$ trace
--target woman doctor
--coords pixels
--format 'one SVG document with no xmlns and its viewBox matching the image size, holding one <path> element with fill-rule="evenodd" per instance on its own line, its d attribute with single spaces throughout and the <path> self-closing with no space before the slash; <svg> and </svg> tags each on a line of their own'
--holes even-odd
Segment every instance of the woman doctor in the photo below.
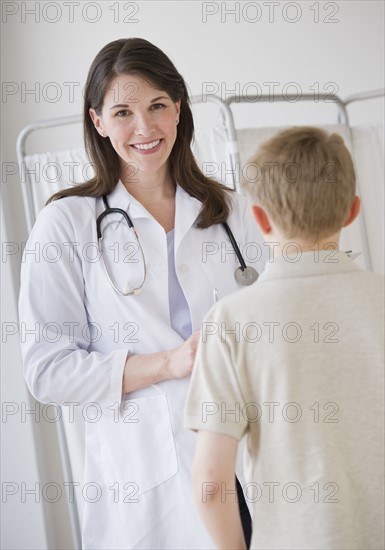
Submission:
<svg viewBox="0 0 385 550">
<path fill-rule="evenodd" d="M 86 148 L 95 170 L 95 177 L 86 183 L 58 192 L 41 212 L 29 238 L 28 247 L 54 243 L 63 250 L 59 261 L 27 255 L 23 264 L 19 319 L 28 325 L 44 327 L 45 339 L 30 335 L 22 344 L 25 378 L 32 394 L 41 402 L 95 404 L 103 412 L 98 422 L 86 422 L 86 458 L 84 483 L 96 482 L 101 489 L 98 501 L 85 503 L 82 546 L 86 549 L 206 549 L 214 547 L 194 507 L 191 483 L 191 467 L 196 436 L 182 427 L 183 408 L 203 316 L 213 304 L 214 288 L 219 298 L 241 287 L 233 275 L 239 264 L 222 223 L 227 221 L 241 249 L 248 243 L 262 243 L 244 198 L 202 175 L 189 148 L 193 135 L 193 121 L 184 80 L 164 53 L 146 40 L 134 38 L 113 41 L 100 50 L 91 67 L 85 89 L 84 126 Z M 262 262 L 252 264 L 260 271 Z M 135 235 L 128 225 L 133 222 Z"/>
</svg>

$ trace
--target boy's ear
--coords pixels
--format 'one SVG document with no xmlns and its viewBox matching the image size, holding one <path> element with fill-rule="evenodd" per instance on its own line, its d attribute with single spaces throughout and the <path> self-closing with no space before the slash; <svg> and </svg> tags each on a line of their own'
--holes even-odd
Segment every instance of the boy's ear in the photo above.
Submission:
<svg viewBox="0 0 385 550">
<path fill-rule="evenodd" d="M 350 210 L 347 218 L 343 226 L 344 227 L 348 226 L 350 224 L 355 220 L 359 213 L 361 208 L 361 201 L 359 197 L 355 195 L 355 197 Z"/>
<path fill-rule="evenodd" d="M 270 233 L 272 229 L 268 214 L 267 213 L 261 206 L 257 205 L 252 205 L 252 209 L 254 218 L 256 221 L 263 234 L 268 234 Z"/>
</svg>

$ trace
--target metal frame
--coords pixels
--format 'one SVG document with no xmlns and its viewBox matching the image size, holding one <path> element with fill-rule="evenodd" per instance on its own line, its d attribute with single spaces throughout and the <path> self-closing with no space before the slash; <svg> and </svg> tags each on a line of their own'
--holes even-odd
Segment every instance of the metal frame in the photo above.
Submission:
<svg viewBox="0 0 385 550">
<path fill-rule="evenodd" d="M 353 95 L 349 97 L 344 102 L 338 95 L 324 94 L 319 94 L 318 99 L 328 100 L 328 103 L 335 103 L 338 109 L 338 122 L 345 125 L 350 140 L 353 160 L 356 169 L 356 163 L 352 129 L 350 125 L 347 106 L 353 102 L 382 97 L 385 95 L 385 90 L 382 89 Z M 272 103 L 277 102 L 287 101 L 287 96 L 279 94 L 273 96 L 269 95 L 252 95 L 245 98 L 235 95 L 230 96 L 225 102 L 230 109 L 232 104 L 237 103 L 251 103 L 268 102 Z M 365 265 L 368 270 L 372 270 L 372 262 L 364 216 L 359 216 L 358 220 L 360 232 L 363 243 L 363 254 Z M 237 145 L 230 153 L 232 160 L 232 165 L 235 166 L 235 173 L 236 181 L 240 183 L 240 155 Z M 314 94 L 303 94 L 297 101 L 314 101 Z M 357 190 L 361 196 L 360 186 L 357 178 Z M 235 119 L 234 118 L 228 118 L 231 125 Z M 231 129 L 235 134 L 235 127 Z"/>
<path fill-rule="evenodd" d="M 22 130 L 18 136 L 16 144 L 16 150 L 21 179 L 20 181 L 23 198 L 23 202 L 26 218 L 28 232 L 30 232 L 36 218 L 33 205 L 33 200 L 29 183 L 25 170 L 26 144 L 27 139 L 34 131 L 55 127 L 59 127 L 82 122 L 82 115 L 76 115 L 38 121 L 27 126 Z M 211 94 L 207 94 L 204 101 L 202 96 L 192 96 L 190 99 L 192 104 L 206 103 L 207 102 L 215 104 L 219 109 L 225 128 L 233 175 L 233 189 L 236 189 L 235 168 L 233 162 L 232 151 L 237 151 L 237 140 L 233 115 L 228 105 L 217 96 Z"/>
<path fill-rule="evenodd" d="M 348 97 L 344 102 L 345 108 L 346 110 L 346 106 L 354 102 L 383 97 L 385 96 L 385 89 L 377 89 L 379 90 L 375 90 L 367 92 L 363 92 L 349 96 Z"/>
<path fill-rule="evenodd" d="M 253 95 L 247 96 L 247 99 L 237 95 L 233 95 L 228 97 L 225 102 L 227 106 L 231 109 L 231 105 L 235 103 L 239 104 L 242 103 L 252 104 L 269 102 L 270 103 L 281 102 L 285 101 L 287 104 L 287 95 L 276 94 L 274 95 L 260 95 L 262 96 Z M 343 101 L 338 96 L 329 94 L 318 94 L 318 100 L 328 99 L 328 103 L 335 103 L 338 108 L 338 117 L 342 119 L 347 126 L 349 126 L 349 117 Z M 234 159 L 234 163 L 237 168 L 236 177 L 237 182 L 240 182 L 240 158 L 238 146 L 232 153 Z M 314 94 L 303 94 L 297 101 L 314 101 Z"/>
<path fill-rule="evenodd" d="M 38 121 L 27 126 L 22 130 L 18 136 L 16 143 L 16 151 L 19 168 L 20 178 L 24 209 L 28 234 L 30 233 L 34 224 L 36 218 L 31 188 L 25 169 L 25 148 L 27 138 L 36 130 L 62 126 L 82 122 L 82 117 L 78 115 Z M 68 444 L 63 419 L 62 413 L 56 424 L 63 475 L 65 480 L 73 480 L 71 464 L 68 449 Z M 73 543 L 75 549 L 81 549 L 81 532 L 78 509 L 76 499 L 71 503 L 69 498 L 67 506 Z"/>
<path fill-rule="evenodd" d="M 30 232 L 34 223 L 36 218 L 33 205 L 33 198 L 31 192 L 31 187 L 26 177 L 25 164 L 25 160 L 26 155 L 25 150 L 27 138 L 35 131 L 40 129 L 44 129 L 78 123 L 82 122 L 82 115 L 76 115 L 74 116 L 70 116 L 39 121 L 38 121 L 27 126 L 21 131 L 17 138 L 16 145 L 16 151 L 20 174 L 20 180 L 27 225 L 28 233 Z"/>
<path fill-rule="evenodd" d="M 240 192 L 237 177 L 237 169 L 236 158 L 235 156 L 238 151 L 238 143 L 233 114 L 230 108 L 230 106 L 219 97 L 208 93 L 205 97 L 207 101 L 215 104 L 219 107 L 225 129 L 227 141 L 227 146 L 230 157 L 231 168 L 233 185 L 232 186 L 233 190 Z M 191 96 L 191 104 L 205 103 L 201 96 Z"/>
</svg>

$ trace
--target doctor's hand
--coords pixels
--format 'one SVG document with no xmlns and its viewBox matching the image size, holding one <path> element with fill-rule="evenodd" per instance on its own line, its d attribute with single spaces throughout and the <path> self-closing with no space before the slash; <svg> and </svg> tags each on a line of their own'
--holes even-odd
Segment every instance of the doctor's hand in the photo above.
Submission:
<svg viewBox="0 0 385 550">
<path fill-rule="evenodd" d="M 148 354 L 127 356 L 124 369 L 122 383 L 122 394 L 132 392 L 168 379 L 180 379 L 184 378 L 190 374 L 193 367 L 196 351 L 200 336 L 200 330 L 192 334 L 183 344 L 176 348 L 171 350 Z"/>
<path fill-rule="evenodd" d="M 184 378 L 190 374 L 192 370 L 199 341 L 201 332 L 200 331 L 196 331 L 180 346 L 168 352 L 169 356 L 168 368 L 169 372 L 169 378 L 175 378 L 179 379 Z"/>
</svg>

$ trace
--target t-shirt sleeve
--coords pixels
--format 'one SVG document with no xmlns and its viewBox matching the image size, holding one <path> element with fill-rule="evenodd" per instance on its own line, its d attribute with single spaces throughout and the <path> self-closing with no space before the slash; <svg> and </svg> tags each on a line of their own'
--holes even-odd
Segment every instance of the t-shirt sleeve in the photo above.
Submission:
<svg viewBox="0 0 385 550">
<path fill-rule="evenodd" d="M 247 419 L 243 417 L 242 412 L 245 404 L 237 374 L 237 366 L 234 362 L 233 344 L 235 336 L 225 332 L 234 326 L 234 321 L 230 321 L 222 302 L 212 308 L 203 322 L 200 341 L 198 346 L 185 409 L 185 427 L 194 430 L 206 430 L 231 436 L 239 440 L 245 433 L 247 426 Z"/>
</svg>

